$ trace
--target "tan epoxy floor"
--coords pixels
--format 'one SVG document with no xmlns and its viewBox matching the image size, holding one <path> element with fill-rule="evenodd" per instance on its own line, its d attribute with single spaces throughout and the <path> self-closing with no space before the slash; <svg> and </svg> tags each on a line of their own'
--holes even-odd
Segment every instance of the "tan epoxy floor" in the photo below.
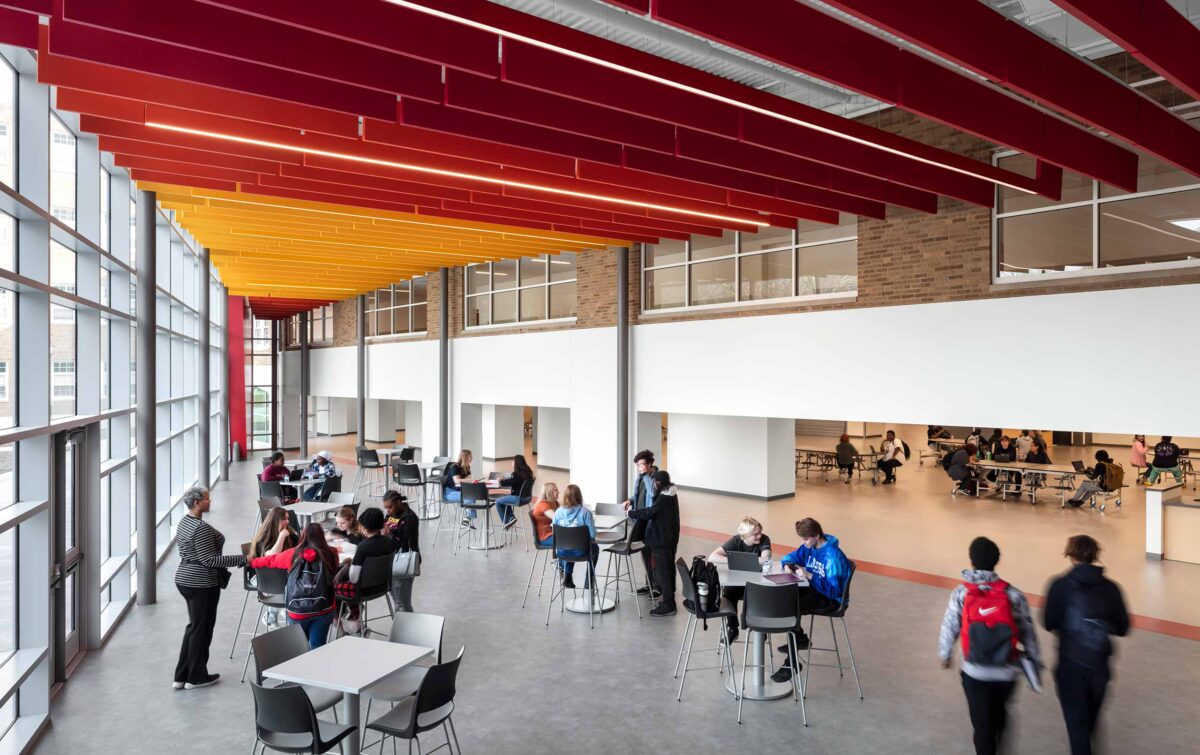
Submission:
<svg viewBox="0 0 1200 755">
<path fill-rule="evenodd" d="M 920 466 L 914 458 L 899 470 L 896 486 L 875 486 L 856 477 L 851 485 L 798 477 L 795 497 L 767 502 L 721 494 L 682 489 L 680 497 L 684 526 L 731 533 L 742 516 L 751 515 L 764 523 L 767 534 L 780 543 L 795 543 L 794 521 L 807 516 L 817 518 L 828 532 L 838 536 L 850 557 L 956 579 L 966 565 L 967 544 L 978 534 L 997 540 L 1003 554 L 998 570 L 1001 576 L 1029 593 L 1044 594 L 1048 579 L 1067 568 L 1061 554 L 1067 536 L 1089 533 L 1103 545 L 1102 561 L 1110 576 L 1121 584 L 1131 611 L 1144 616 L 1200 626 L 1200 565 L 1148 561 L 1145 556 L 1144 492 L 1136 487 L 1127 487 L 1122 509 L 1102 513 L 1085 509 L 1061 509 L 1057 496 L 1041 495 L 1037 506 L 1011 498 L 1006 502 L 985 493 L 981 499 L 950 496 L 948 476 L 930 459 Z M 310 440 L 310 449 L 328 448 L 341 458 L 353 458 L 354 435 Z M 1098 447 L 1051 447 L 1055 464 L 1081 458 L 1090 464 Z M 1127 481 L 1132 482 L 1126 448 L 1106 447 L 1115 459 L 1126 465 Z M 537 479 L 565 484 L 570 478 L 567 472 L 548 470 Z M 799 437 L 796 445 L 833 445 L 833 439 Z M 906 435 L 915 457 L 919 447 Z M 1184 495 L 1199 497 L 1189 484 Z M 485 461 L 482 472 L 491 471 L 494 465 Z M 595 500 L 584 490 L 587 503 Z"/>
</svg>

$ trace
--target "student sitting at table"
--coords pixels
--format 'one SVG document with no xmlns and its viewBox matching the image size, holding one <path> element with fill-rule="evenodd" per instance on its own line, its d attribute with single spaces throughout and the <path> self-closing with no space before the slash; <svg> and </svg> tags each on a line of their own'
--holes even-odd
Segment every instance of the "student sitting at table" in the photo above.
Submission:
<svg viewBox="0 0 1200 755">
<path fill-rule="evenodd" d="M 1137 471 L 1137 483 L 1142 483 L 1148 471 L 1147 456 L 1147 447 L 1144 435 L 1134 435 L 1131 443 L 1130 454 L 1131 467 Z"/>
<path fill-rule="evenodd" d="M 271 509 L 253 537 L 247 552 L 247 559 L 253 559 L 279 553 L 296 545 L 297 541 L 297 533 L 291 528 L 287 510 L 281 506 Z M 268 607 L 263 618 L 263 623 L 268 627 L 275 627 L 278 623 L 278 608 Z"/>
<path fill-rule="evenodd" d="M 353 545 L 358 545 L 365 537 L 360 523 L 353 508 L 349 506 L 343 506 L 337 513 L 335 520 L 335 526 L 331 529 L 330 534 L 341 537 Z"/>
<path fill-rule="evenodd" d="M 1031 447 L 1033 440 L 1030 434 L 1030 431 L 1022 428 L 1020 436 L 1016 439 L 1015 443 L 1017 451 L 1016 454 L 1016 461 L 1025 461 Z"/>
<path fill-rule="evenodd" d="M 1000 428 L 994 428 L 991 435 L 988 438 L 986 442 L 986 451 L 989 453 L 994 453 L 994 449 L 999 443 L 1003 435 L 1003 434 Z"/>
<path fill-rule="evenodd" d="M 849 434 L 843 433 L 840 438 L 839 442 L 835 448 L 836 462 L 840 473 L 844 471 L 846 476 L 845 483 L 850 484 L 853 471 L 858 458 L 858 451 L 854 445 L 850 442 Z"/>
<path fill-rule="evenodd" d="M 559 488 L 554 482 L 547 482 L 543 484 L 539 498 L 532 508 L 531 512 L 536 530 L 535 535 L 539 545 L 553 545 L 553 535 L 552 518 L 559 505 Z"/>
<path fill-rule="evenodd" d="M 288 587 L 285 593 L 285 604 L 289 624 L 299 624 L 307 636 L 310 650 L 325 644 L 335 613 L 336 607 L 333 588 L 335 575 L 338 570 L 338 553 L 326 543 L 324 530 L 319 523 L 310 523 L 302 531 L 297 545 L 280 553 L 256 558 L 249 563 L 252 568 L 280 568 L 289 570 Z"/>
<path fill-rule="evenodd" d="M 1172 442 L 1172 436 L 1162 436 L 1160 442 L 1155 446 L 1152 466 L 1147 477 L 1147 484 L 1152 485 L 1156 483 L 1160 475 L 1164 472 L 1171 472 L 1177 482 L 1183 482 L 1183 475 L 1178 460 L 1181 453 L 1180 447 Z"/>
<path fill-rule="evenodd" d="M 992 461 L 1005 462 L 1016 462 L 1017 448 L 1008 435 L 1002 435 L 991 451 Z M 1020 474 L 1009 470 L 994 470 L 988 473 L 988 480 L 995 482 L 998 478 L 1003 485 L 1010 481 L 1019 486 L 1020 482 Z"/>
<path fill-rule="evenodd" d="M 305 471 L 303 476 L 307 479 L 326 479 L 338 475 L 331 451 L 324 450 L 317 455 Z M 323 487 L 323 483 L 319 485 L 315 484 L 309 486 L 303 493 L 303 498 L 310 501 L 317 500 Z"/>
<path fill-rule="evenodd" d="M 1085 469 L 1086 480 L 1082 482 L 1073 496 L 1067 502 L 1076 507 L 1082 506 L 1085 501 L 1099 492 L 1112 492 L 1109 487 L 1109 481 L 1113 479 L 1113 486 L 1119 488 L 1112 474 L 1119 466 L 1114 463 L 1106 450 L 1098 450 L 1095 454 L 1096 463 L 1094 467 L 1089 467 Z M 1114 466 L 1114 470 L 1109 470 L 1109 465 Z"/>
<path fill-rule="evenodd" d="M 946 439 L 951 437 L 951 432 L 942 425 L 927 425 L 927 435 L 929 440 L 933 440 Z"/>
<path fill-rule="evenodd" d="M 795 523 L 795 529 L 802 545 L 783 558 L 780 564 L 793 572 L 800 571 L 810 584 L 807 588 L 800 588 L 800 605 L 798 610 L 801 615 L 836 609 L 840 604 L 844 588 L 850 569 L 849 561 L 842 551 L 837 537 L 825 534 L 819 522 L 811 518 L 805 518 Z M 772 676 L 772 681 L 787 682 L 791 677 L 790 664 L 786 664 Z M 808 648 L 809 640 L 802 631 L 796 635 L 796 650 Z M 779 649 L 790 656 L 787 644 Z M 801 665 L 797 660 L 796 667 L 800 669 Z"/>
<path fill-rule="evenodd" d="M 655 485 L 653 506 L 641 509 L 635 509 L 630 501 L 625 504 L 628 516 L 635 521 L 646 521 L 644 543 L 651 551 L 656 585 L 660 594 L 659 604 L 649 613 L 654 617 L 663 617 L 675 614 L 677 609 L 675 592 L 676 574 L 675 560 L 679 542 L 680 528 L 679 504 L 676 490 L 667 471 L 659 469 L 653 476 Z"/>
<path fill-rule="evenodd" d="M 473 482 L 471 475 L 471 464 L 473 457 L 471 450 L 463 449 L 459 454 L 456 461 L 446 465 L 442 478 L 443 501 L 456 503 L 461 501 L 461 485 L 465 482 Z M 471 521 L 477 514 L 473 511 L 466 511 L 463 520 L 463 524 L 473 526 Z"/>
<path fill-rule="evenodd" d="M 551 520 L 552 526 L 567 527 L 587 527 L 592 541 L 590 558 L 593 571 L 598 558 L 599 548 L 595 541 L 596 532 L 594 514 L 583 505 L 582 493 L 578 486 L 571 484 L 566 487 L 562 503 L 555 511 Z M 568 589 L 575 589 L 573 578 L 574 562 L 560 562 L 563 575 L 563 588 Z M 575 550 L 556 550 L 556 555 L 575 557 L 585 554 Z M 585 589 L 590 585 L 590 581 L 585 581 Z"/>
<path fill-rule="evenodd" d="M 947 468 L 947 473 L 958 485 L 959 490 L 969 495 L 975 495 L 978 483 L 975 472 L 976 455 L 977 449 L 971 442 L 967 442 L 963 447 L 951 452 Z"/>
<path fill-rule="evenodd" d="M 893 484 L 896 480 L 895 472 L 896 468 L 902 465 L 906 459 L 903 442 L 897 438 L 894 430 L 889 429 L 881 446 L 881 456 L 877 464 L 878 468 L 884 472 L 885 478 L 882 484 Z"/>
<path fill-rule="evenodd" d="M 272 455 L 270 464 L 264 467 L 260 475 L 260 480 L 265 482 L 287 480 L 289 476 L 290 471 L 285 462 L 285 455 L 281 452 L 276 452 Z"/>
<path fill-rule="evenodd" d="M 350 562 L 344 562 L 335 581 L 340 582 L 346 581 L 357 584 L 361 573 L 361 568 L 368 558 L 393 554 L 397 547 L 391 538 L 383 533 L 385 525 L 385 516 L 379 508 L 369 508 L 364 511 L 358 522 L 364 536 L 357 546 Z M 346 616 L 342 620 L 342 630 L 348 634 L 357 634 L 360 630 L 358 623 L 358 607 L 352 604 L 347 606 Z"/>
<path fill-rule="evenodd" d="M 383 530 L 392 540 L 398 552 L 419 554 L 420 519 L 410 507 L 406 498 L 397 491 L 389 491 L 384 498 L 384 507 L 387 515 Z M 392 581 L 392 595 L 397 610 L 412 613 L 412 592 L 415 578 L 410 576 L 401 577 L 393 574 Z"/>
<path fill-rule="evenodd" d="M 526 482 L 533 479 L 533 473 L 522 454 L 513 455 L 513 469 L 511 475 L 501 478 L 499 482 L 499 487 L 509 489 L 510 494 L 498 497 L 495 501 L 496 509 L 505 529 L 512 527 L 517 520 L 511 509 L 521 502 L 519 497 Z"/>
<path fill-rule="evenodd" d="M 1024 461 L 1030 464 L 1051 464 L 1052 462 L 1043 443 L 1040 438 L 1034 438 L 1031 443 L 1030 450 Z"/>
<path fill-rule="evenodd" d="M 708 561 L 716 563 L 727 563 L 729 552 L 740 552 L 753 553 L 761 560 L 770 560 L 772 556 L 770 538 L 764 534 L 761 522 L 751 517 L 746 517 L 741 520 L 735 534 L 708 556 Z M 744 598 L 745 587 L 723 587 L 722 593 L 734 607 L 735 615 L 729 619 L 728 643 L 733 643 L 739 634 L 739 625 L 736 611 L 738 603 Z"/>
</svg>

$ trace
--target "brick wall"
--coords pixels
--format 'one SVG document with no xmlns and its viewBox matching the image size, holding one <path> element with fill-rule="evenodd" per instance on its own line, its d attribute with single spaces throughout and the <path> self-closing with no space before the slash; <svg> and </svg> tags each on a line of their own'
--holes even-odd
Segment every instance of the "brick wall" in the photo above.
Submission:
<svg viewBox="0 0 1200 755">
<path fill-rule="evenodd" d="M 350 299 L 333 303 L 333 346 L 352 346 L 357 344 L 357 297 Z"/>
</svg>

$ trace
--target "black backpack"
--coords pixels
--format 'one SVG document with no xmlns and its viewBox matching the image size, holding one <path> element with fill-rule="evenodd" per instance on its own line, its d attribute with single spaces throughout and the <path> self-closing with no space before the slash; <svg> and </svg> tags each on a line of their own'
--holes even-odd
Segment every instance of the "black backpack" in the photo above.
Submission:
<svg viewBox="0 0 1200 755">
<path fill-rule="evenodd" d="M 906 460 L 908 460 L 911 456 L 911 452 L 908 444 L 904 441 L 900 440 Z"/>
<path fill-rule="evenodd" d="M 952 464 L 952 459 L 957 450 L 951 449 L 943 457 L 940 462 L 943 469 L 948 473 Z"/>
<path fill-rule="evenodd" d="M 1063 628 L 1064 639 L 1070 638 L 1062 645 L 1068 656 L 1087 663 L 1097 663 L 1105 661 L 1112 654 L 1111 629 L 1107 621 L 1088 617 L 1087 601 L 1084 590 L 1077 587 L 1071 593 L 1068 598 Z"/>
<path fill-rule="evenodd" d="M 454 482 L 453 480 L 453 476 L 450 472 L 450 467 L 455 466 L 455 462 L 448 462 L 443 470 L 441 478 L 441 484 L 443 488 L 453 487 Z"/>
<path fill-rule="evenodd" d="M 704 621 L 704 627 L 707 631 L 706 615 L 717 611 L 719 607 L 721 588 L 717 567 L 711 563 L 703 556 L 695 556 L 692 561 L 690 574 L 693 584 L 697 586 L 696 598 L 697 602 L 696 610 L 698 617 Z M 699 583 L 707 583 L 707 596 L 703 598 L 699 595 Z"/>
<path fill-rule="evenodd" d="M 305 560 L 300 553 L 294 553 L 287 581 L 285 596 L 286 610 L 298 614 L 317 614 L 333 608 L 334 586 L 334 577 L 323 560 L 319 555 L 311 561 Z"/>
</svg>

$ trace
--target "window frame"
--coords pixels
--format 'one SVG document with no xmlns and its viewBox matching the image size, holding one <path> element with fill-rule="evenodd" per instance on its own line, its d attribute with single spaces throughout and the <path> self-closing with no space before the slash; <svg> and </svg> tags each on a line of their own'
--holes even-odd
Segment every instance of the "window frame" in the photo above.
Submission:
<svg viewBox="0 0 1200 755">
<path fill-rule="evenodd" d="M 429 276 L 417 276 L 376 289 L 366 294 L 364 333 L 367 340 L 423 337 L 427 335 L 429 318 L 428 306 Z M 377 319 L 380 312 L 390 312 L 391 332 L 386 334 L 377 333 Z M 415 330 L 415 311 L 417 307 L 424 307 L 426 312 L 425 327 L 420 331 Z M 413 289 L 418 281 L 423 282 L 425 289 L 425 299 L 420 302 L 413 302 Z M 402 285 L 407 285 L 408 304 L 395 304 L 397 287 Z M 400 310 L 404 310 L 408 320 L 407 329 L 403 332 L 396 333 L 396 322 Z M 389 293 L 391 304 L 386 307 L 378 307 L 378 293 L 385 290 Z"/>
<path fill-rule="evenodd" d="M 466 265 L 462 269 L 462 307 L 464 331 L 485 331 L 491 329 L 505 329 L 576 322 L 578 315 L 578 266 L 580 252 L 541 253 L 539 254 Z M 574 314 L 566 317 L 551 318 L 551 288 L 565 284 L 574 284 L 576 288 Z M 543 302 L 543 316 L 539 318 L 521 319 L 521 292 L 534 290 L 542 288 Z M 495 295 L 513 293 L 516 320 L 509 322 L 495 323 Z M 575 254 L 575 268 L 574 277 L 553 282 L 550 264 L 563 254 Z M 544 262 L 546 266 L 543 281 L 539 283 L 522 284 L 522 261 L 527 259 L 536 259 Z M 516 279 L 512 288 L 497 289 L 494 284 L 496 263 L 514 262 Z M 468 326 L 471 299 L 487 297 L 488 323 Z M 487 266 L 488 290 L 469 294 L 467 285 L 471 270 Z"/>
</svg>

